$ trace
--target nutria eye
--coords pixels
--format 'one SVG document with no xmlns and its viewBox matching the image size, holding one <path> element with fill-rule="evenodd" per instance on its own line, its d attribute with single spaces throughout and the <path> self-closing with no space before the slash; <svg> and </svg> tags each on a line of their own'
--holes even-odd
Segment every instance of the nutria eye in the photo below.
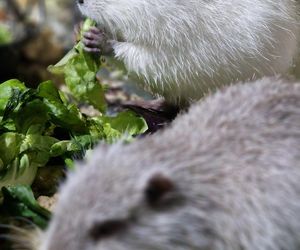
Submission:
<svg viewBox="0 0 300 250">
<path fill-rule="evenodd" d="M 91 229 L 90 228 L 89 234 L 92 239 L 96 241 L 101 239 L 109 237 L 122 231 L 127 227 L 127 223 L 125 221 L 117 220 L 110 220 L 103 222 L 94 224 Z"/>
<path fill-rule="evenodd" d="M 153 206 L 157 205 L 162 198 L 167 194 L 173 191 L 174 191 L 175 187 L 173 181 L 167 177 L 161 174 L 154 174 L 149 180 L 147 184 L 147 186 L 144 192 L 145 192 L 146 199 L 148 203 L 149 204 Z"/>
</svg>

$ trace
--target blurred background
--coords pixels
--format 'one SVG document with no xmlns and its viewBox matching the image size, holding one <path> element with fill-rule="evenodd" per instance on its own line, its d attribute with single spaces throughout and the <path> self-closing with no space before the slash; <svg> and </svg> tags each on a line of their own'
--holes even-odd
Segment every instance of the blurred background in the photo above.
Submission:
<svg viewBox="0 0 300 250">
<path fill-rule="evenodd" d="M 54 78 L 46 69 L 48 65 L 56 63 L 73 45 L 74 41 L 74 25 L 80 22 L 81 16 L 74 0 L 0 0 L 0 82 L 13 78 L 17 78 L 25 82 L 32 87 L 44 80 Z"/>
<path fill-rule="evenodd" d="M 52 80 L 60 88 L 64 88 L 62 76 L 53 75 L 47 69 L 48 66 L 56 63 L 75 45 L 75 32 L 74 27 L 80 23 L 84 18 L 80 13 L 77 7 L 77 1 L 73 0 L 0 0 L 0 83 L 10 79 L 18 79 L 26 84 L 26 86 L 34 88 L 43 81 Z M 152 96 L 136 86 L 132 80 L 128 80 L 124 72 L 117 69 L 112 65 L 108 68 L 106 66 L 102 67 L 98 73 L 99 80 L 104 84 L 109 86 L 106 97 L 108 103 L 114 105 L 124 101 L 140 99 L 138 96 L 142 96 L 142 99 L 152 99 Z"/>
</svg>

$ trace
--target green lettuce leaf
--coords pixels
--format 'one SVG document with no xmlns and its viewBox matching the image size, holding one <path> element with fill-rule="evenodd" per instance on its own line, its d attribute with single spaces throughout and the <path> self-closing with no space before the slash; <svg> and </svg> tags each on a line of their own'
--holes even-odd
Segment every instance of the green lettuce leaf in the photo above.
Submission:
<svg viewBox="0 0 300 250">
<path fill-rule="evenodd" d="M 7 185 L 26 184 L 30 185 L 33 181 L 38 168 L 47 165 L 45 164 L 49 161 L 50 155 L 51 146 L 59 141 L 55 138 L 36 134 L 28 134 L 26 135 L 13 132 L 8 132 L 0 135 L 0 188 Z"/>
<path fill-rule="evenodd" d="M 117 116 L 113 117 L 109 117 L 107 116 L 101 117 L 101 124 L 102 122 L 104 128 L 104 132 L 106 136 L 106 140 L 109 142 L 113 142 L 117 139 L 121 138 L 128 141 L 132 140 L 133 136 L 144 133 L 148 128 L 147 124 L 144 119 L 133 112 L 131 111 L 122 111 L 124 112 L 120 112 Z"/>
<path fill-rule="evenodd" d="M 104 94 L 104 89 L 102 85 L 98 82 L 97 77 L 97 73 L 100 67 L 100 57 L 96 59 L 89 53 L 86 53 L 83 49 L 83 45 L 81 41 L 79 41 L 70 52 L 67 53 L 65 57 L 60 60 L 56 65 L 47 67 L 49 71 L 54 74 L 65 74 L 65 82 L 67 86 L 75 98 L 79 101 L 83 101 L 93 106 L 101 112 L 105 112 L 106 104 Z M 85 19 L 87 20 L 83 23 L 81 38 L 84 31 L 87 31 L 91 27 L 95 25 L 94 21 L 90 19 Z"/>
<path fill-rule="evenodd" d="M 41 83 L 38 87 L 37 92 L 37 96 L 42 97 L 44 105 L 47 107 L 47 111 L 54 123 L 63 127 L 67 128 L 76 132 L 87 132 L 85 121 L 83 117 L 78 108 L 74 104 L 70 104 L 66 105 L 63 101 L 59 92 L 56 88 L 51 81 Z"/>
<path fill-rule="evenodd" d="M 22 186 L 21 184 L 16 186 L 4 187 L 3 186 L 2 191 L 4 198 L 2 209 L 1 213 L 2 212 L 14 217 L 24 217 L 30 220 L 35 224 L 39 226 L 40 228 L 45 229 L 52 214 L 47 210 L 39 205 L 35 199 L 30 187 L 26 185 Z"/>
<path fill-rule="evenodd" d="M 18 80 L 14 79 L 10 80 L 9 80 L 0 84 L 0 115 L 2 116 L 6 107 L 8 102 L 10 99 L 12 95 L 14 90 L 24 91 L 26 88 L 24 84 Z M 17 101 L 16 99 L 15 101 Z"/>
</svg>

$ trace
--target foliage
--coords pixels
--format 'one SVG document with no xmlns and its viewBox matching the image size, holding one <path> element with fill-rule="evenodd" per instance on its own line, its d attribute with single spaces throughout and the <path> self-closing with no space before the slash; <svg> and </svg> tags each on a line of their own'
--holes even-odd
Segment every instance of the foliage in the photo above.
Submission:
<svg viewBox="0 0 300 250">
<path fill-rule="evenodd" d="M 1 100 L 0 107 L 0 141 L 1 145 L 0 152 L 0 188 L 7 185 L 24 184 L 30 185 L 34 179 L 37 168 L 45 166 L 51 157 L 60 157 L 69 162 L 72 155 L 80 153 L 92 148 L 95 143 L 100 139 L 111 142 L 121 137 L 129 140 L 135 135 L 144 132 L 146 127 L 144 120 L 129 111 L 121 112 L 115 117 L 110 117 L 103 115 L 95 117 L 88 117 L 82 114 L 76 105 L 67 102 L 64 93 L 56 89 L 54 85 L 49 81 L 41 83 L 36 90 L 27 88 L 19 80 L 10 80 L 0 85 Z M 61 139 L 56 133 L 57 129 L 62 129 L 65 133 L 65 138 Z"/>
<path fill-rule="evenodd" d="M 67 86 L 77 100 L 84 101 L 92 105 L 97 109 L 103 112 L 105 111 L 106 105 L 104 95 L 104 89 L 102 85 L 100 85 L 96 77 L 98 69 L 100 68 L 100 57 L 97 58 L 88 53 L 83 50 L 84 45 L 80 40 L 74 47 L 73 49 L 68 52 L 66 56 L 59 61 L 56 65 L 47 67 L 49 71 L 55 74 L 64 74 L 65 78 L 65 82 Z M 87 19 L 84 23 L 82 29 L 82 33 L 87 30 L 96 23 L 90 19 Z"/>
<path fill-rule="evenodd" d="M 129 111 L 122 112 L 113 117 L 106 115 L 106 104 L 104 96 L 104 87 L 97 81 L 96 74 L 101 65 L 99 60 L 84 52 L 82 42 L 79 42 L 61 61 L 54 66 L 50 66 L 49 70 L 56 74 L 64 74 L 66 83 L 77 103 L 85 102 L 93 106 L 100 111 L 100 115 L 93 117 L 89 117 L 81 113 L 76 103 L 71 102 L 69 98 L 50 81 L 42 82 L 36 89 L 28 88 L 20 80 L 13 79 L 0 84 L 0 188 L 3 192 L 0 193 L 1 209 L 7 209 L 15 215 L 27 217 L 40 227 L 44 227 L 50 215 L 37 205 L 30 187 L 36 176 L 38 168 L 45 167 L 50 167 L 52 160 L 59 159 L 69 167 L 73 167 L 73 159 L 84 156 L 85 152 L 90 149 L 100 140 L 111 143 L 121 138 L 129 142 L 136 135 L 143 133 L 148 129 L 144 119 Z M 88 29 L 94 22 L 88 19 L 83 26 L 84 30 Z"/>
<path fill-rule="evenodd" d="M 17 185 L 12 187 L 2 187 L 3 196 L 5 197 L 1 212 L 6 215 L 8 214 L 12 216 L 21 216 L 31 220 L 35 224 L 41 228 L 45 228 L 49 219 L 51 215 L 49 211 L 41 207 L 35 199 L 30 187 L 26 186 Z"/>
</svg>

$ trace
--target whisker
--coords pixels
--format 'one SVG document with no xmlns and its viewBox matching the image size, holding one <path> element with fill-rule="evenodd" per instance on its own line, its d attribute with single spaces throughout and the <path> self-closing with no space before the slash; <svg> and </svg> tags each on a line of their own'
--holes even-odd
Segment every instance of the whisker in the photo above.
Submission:
<svg viewBox="0 0 300 250">
<path fill-rule="evenodd" d="M 16 217 L 11 218 L 17 222 L 21 221 L 24 222 L 25 222 L 30 225 L 37 226 L 29 219 L 24 217 L 18 216 L 14 216 Z"/>
<path fill-rule="evenodd" d="M 25 234 L 29 232 L 27 231 L 34 229 L 34 227 L 28 228 L 24 228 L 13 225 L 5 224 L 0 224 L 0 228 L 7 229 L 11 230 L 15 232 Z"/>
<path fill-rule="evenodd" d="M 14 242 L 21 240 L 19 239 L 21 238 L 16 235 L 6 234 L 1 234 L 0 237 L 0 239 L 9 241 Z"/>
<path fill-rule="evenodd" d="M 32 224 L 28 225 L 26 225 L 26 228 L 13 225 L 9 224 L 0 224 L 0 230 L 1 228 L 7 232 L 3 233 L 0 233 L 0 240 L 6 242 L 11 246 L 13 250 L 30 250 L 37 249 L 36 246 L 39 245 L 39 235 L 41 235 L 42 231 L 36 226 Z"/>
</svg>

